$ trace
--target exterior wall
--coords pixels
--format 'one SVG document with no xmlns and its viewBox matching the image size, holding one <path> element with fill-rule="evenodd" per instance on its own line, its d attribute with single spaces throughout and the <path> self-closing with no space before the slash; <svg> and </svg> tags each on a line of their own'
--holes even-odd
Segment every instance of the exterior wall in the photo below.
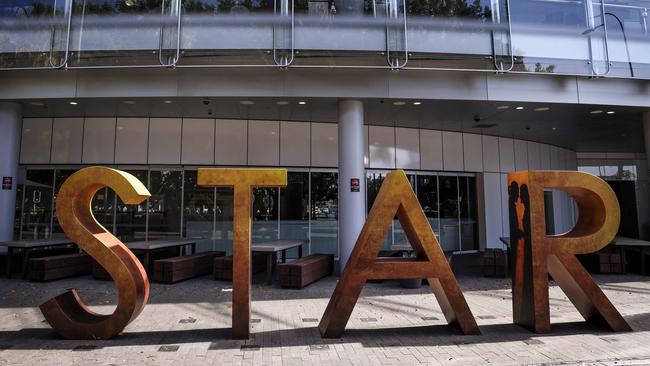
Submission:
<svg viewBox="0 0 650 366">
<path fill-rule="evenodd" d="M 329 123 L 242 120 L 162 118 L 47 118 L 43 119 L 24 119 L 23 141 L 39 141 L 22 145 L 21 164 L 124 164 L 177 165 L 288 166 L 322 168 L 336 168 L 338 146 L 337 125 Z M 565 149 L 540 143 L 509 138 L 448 131 L 411 129 L 380 126 L 366 126 L 365 160 L 367 169 L 396 169 L 432 171 L 472 172 L 482 176 L 482 184 L 477 187 L 484 199 L 480 200 L 482 248 L 502 248 L 499 237 L 508 236 L 507 203 L 507 173 L 515 170 L 530 169 L 577 169 L 576 153 Z M 575 221 L 572 204 L 569 197 L 557 191 L 554 195 L 555 225 L 557 232 L 570 229 Z"/>
</svg>

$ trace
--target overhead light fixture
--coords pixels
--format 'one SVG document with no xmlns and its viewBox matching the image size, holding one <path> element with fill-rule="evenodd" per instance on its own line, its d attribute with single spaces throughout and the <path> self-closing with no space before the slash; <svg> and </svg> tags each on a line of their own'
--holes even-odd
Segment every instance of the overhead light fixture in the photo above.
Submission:
<svg viewBox="0 0 650 366">
<path fill-rule="evenodd" d="M 522 106 L 518 106 L 514 109 L 518 110 L 522 110 L 525 108 Z"/>
<path fill-rule="evenodd" d="M 552 130 L 555 131 L 558 129 L 556 127 L 552 127 Z"/>
<path fill-rule="evenodd" d="M 170 100 L 166 100 L 165 99 L 164 104 L 172 104 L 172 101 Z"/>
<path fill-rule="evenodd" d="M 615 111 L 607 111 L 606 114 L 610 115 L 615 114 Z"/>
<path fill-rule="evenodd" d="M 243 105 L 253 105 L 256 103 L 253 101 L 243 100 L 245 101 L 240 101 L 240 104 Z"/>
<path fill-rule="evenodd" d="M 298 104 L 301 105 L 305 105 L 308 104 L 304 101 L 299 101 Z"/>
<path fill-rule="evenodd" d="M 398 106 L 402 106 L 406 104 L 406 102 L 402 101 L 396 101 L 392 103 L 394 104 L 392 105 Z"/>
<path fill-rule="evenodd" d="M 539 112 L 547 111 L 551 109 L 548 107 L 537 107 L 539 108 L 535 108 L 534 111 Z"/>
<path fill-rule="evenodd" d="M 604 112 L 601 110 L 594 110 L 589 113 L 591 114 L 601 114 Z"/>
<path fill-rule="evenodd" d="M 500 105 L 502 106 L 497 106 L 496 109 L 499 110 L 505 110 L 509 108 L 509 106 L 507 105 Z"/>
<path fill-rule="evenodd" d="M 277 101 L 276 104 L 279 105 L 287 105 L 290 103 L 287 101 Z"/>
<path fill-rule="evenodd" d="M 137 103 L 134 101 L 128 100 L 124 100 L 126 101 L 122 101 L 122 103 L 128 105 L 133 105 Z"/>
<path fill-rule="evenodd" d="M 32 106 L 43 107 L 46 105 L 44 103 L 38 102 L 32 102 L 30 103 Z"/>
<path fill-rule="evenodd" d="M 135 0 L 125 0 L 124 2 L 126 6 L 131 7 L 135 5 Z"/>
<path fill-rule="evenodd" d="M 70 101 L 72 102 L 69 102 L 69 104 L 74 106 L 78 105 L 78 102 L 74 101 Z"/>
<path fill-rule="evenodd" d="M 418 101 L 414 102 L 413 101 L 413 105 L 421 105 L 422 103 Z"/>
</svg>

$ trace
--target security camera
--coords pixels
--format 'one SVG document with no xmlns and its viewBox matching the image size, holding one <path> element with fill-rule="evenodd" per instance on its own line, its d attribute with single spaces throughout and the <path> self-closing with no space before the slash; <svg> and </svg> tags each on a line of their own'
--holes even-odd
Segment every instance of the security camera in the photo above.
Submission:
<svg viewBox="0 0 650 366">
<path fill-rule="evenodd" d="M 210 105 L 211 102 L 210 99 L 204 98 L 206 99 L 202 99 L 204 100 L 202 101 L 205 106 Z"/>
<path fill-rule="evenodd" d="M 475 123 L 476 121 L 477 123 L 481 121 L 481 116 L 479 115 L 474 115 L 473 119 Z"/>
</svg>

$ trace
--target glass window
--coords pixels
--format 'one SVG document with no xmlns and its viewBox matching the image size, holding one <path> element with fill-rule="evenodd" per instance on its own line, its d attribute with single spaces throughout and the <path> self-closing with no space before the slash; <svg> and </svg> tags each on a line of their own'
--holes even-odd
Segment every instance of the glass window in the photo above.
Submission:
<svg viewBox="0 0 650 366">
<path fill-rule="evenodd" d="M 251 234 L 253 243 L 258 242 L 264 242 L 278 240 L 279 236 L 278 205 L 278 200 L 279 188 L 257 188 L 253 190 L 253 217 L 252 230 Z"/>
<path fill-rule="evenodd" d="M 311 175 L 311 238 L 311 253 L 333 254 L 338 257 L 338 174 L 333 172 L 312 172 Z"/>
<path fill-rule="evenodd" d="M 197 171 L 185 171 L 184 176 L 184 213 L 183 217 L 185 237 L 198 240 L 196 250 L 200 252 L 215 250 L 216 244 L 213 239 L 214 225 L 215 189 L 212 187 L 202 187 L 197 185 Z"/>
<path fill-rule="evenodd" d="M 69 177 L 77 171 L 77 169 L 57 169 L 55 173 L 55 191 L 54 198 L 56 203 L 56 198 L 61 187 Z M 56 205 L 54 205 L 53 233 L 55 236 L 59 236 L 64 235 L 63 230 L 58 223 L 58 219 L 56 215 Z"/>
<path fill-rule="evenodd" d="M 51 237 L 51 228 L 53 196 L 54 170 L 26 170 L 25 189 L 23 209 L 23 228 L 22 239 L 38 239 Z"/>
<path fill-rule="evenodd" d="M 457 176 L 439 176 L 439 194 L 440 216 L 440 239 L 442 247 L 444 251 L 460 251 L 459 211 L 458 180 Z"/>
<path fill-rule="evenodd" d="M 116 205 L 115 222 L 116 222 L 115 235 L 123 242 L 146 240 L 146 213 L 147 201 L 141 203 L 137 205 L 126 205 L 118 196 Z M 131 174 L 141 181 L 146 187 L 148 182 L 148 172 L 145 170 L 131 170 L 126 172 Z"/>
<path fill-rule="evenodd" d="M 234 207 L 233 194 L 233 190 L 228 188 L 216 188 L 215 193 L 215 228 L 214 239 L 216 246 L 216 250 L 225 251 L 228 255 L 232 255 L 232 242 L 234 238 L 233 229 Z"/>
<path fill-rule="evenodd" d="M 380 189 L 384 179 L 386 172 L 368 172 L 367 175 L 367 213 L 369 213 L 375 201 Z M 386 236 L 382 245 L 381 250 L 390 250 L 393 242 L 393 229 L 392 224 L 387 232 Z"/>
<path fill-rule="evenodd" d="M 23 200 L 23 196 L 25 177 L 25 171 L 21 168 L 16 179 L 16 202 L 15 207 L 14 226 L 13 239 L 19 240 L 21 235 L 22 210 Z"/>
<path fill-rule="evenodd" d="M 309 172 L 288 172 L 288 187 L 280 189 L 280 239 L 285 240 L 309 240 Z M 293 249 L 287 253 L 288 258 L 293 258 L 297 257 L 297 249 Z M 303 255 L 308 255 L 308 246 L 303 247 Z"/>
<path fill-rule="evenodd" d="M 170 237 L 181 237 L 181 207 L 183 175 L 183 171 L 173 171 L 169 170 L 157 171 L 150 171 L 149 189 L 151 196 L 148 201 L 148 224 L 147 239 L 149 240 Z"/>
<path fill-rule="evenodd" d="M 433 175 L 419 175 L 417 178 L 417 195 L 421 206 L 434 232 L 440 241 L 440 227 L 438 195 L 438 177 Z"/>
<path fill-rule="evenodd" d="M 401 224 L 400 223 L 396 216 L 393 222 L 393 241 L 397 246 L 397 244 L 408 243 L 408 239 L 405 234 Z M 412 189 L 415 191 L 416 189 L 416 179 L 415 175 L 407 174 L 407 179 L 408 179 Z"/>
<path fill-rule="evenodd" d="M 460 223 L 461 247 L 463 251 L 474 250 L 479 250 L 478 227 L 477 198 L 476 195 L 476 177 L 459 177 L 459 209 Z"/>
</svg>

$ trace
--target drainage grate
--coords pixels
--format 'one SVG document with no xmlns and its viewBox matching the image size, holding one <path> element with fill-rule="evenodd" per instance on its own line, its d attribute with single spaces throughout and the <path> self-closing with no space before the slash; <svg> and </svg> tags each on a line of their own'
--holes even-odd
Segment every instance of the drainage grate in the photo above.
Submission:
<svg viewBox="0 0 650 366">
<path fill-rule="evenodd" d="M 435 321 L 440 320 L 436 317 L 430 316 L 424 316 L 426 317 L 422 317 L 420 318 L 424 321 Z"/>
<path fill-rule="evenodd" d="M 314 351 L 327 350 L 329 349 L 329 346 L 324 344 L 320 344 L 318 345 L 310 345 L 309 347 L 310 351 Z"/>
<path fill-rule="evenodd" d="M 528 345 L 536 345 L 545 344 L 545 343 L 537 339 L 530 339 L 526 340 L 523 340 L 524 343 Z"/>
<path fill-rule="evenodd" d="M 306 322 L 304 323 L 311 322 L 318 322 L 318 319 L 316 318 L 302 318 L 302 322 Z"/>
<path fill-rule="evenodd" d="M 76 346 L 71 350 L 76 351 L 87 351 L 94 350 L 99 348 L 99 346 L 93 345 L 79 345 L 77 346 Z"/>
<path fill-rule="evenodd" d="M 496 319 L 495 316 L 489 315 L 486 315 L 482 316 L 477 316 L 478 319 L 488 320 L 489 319 Z"/>
<path fill-rule="evenodd" d="M 360 321 L 363 322 L 377 322 L 377 319 L 375 318 L 360 318 Z"/>
<path fill-rule="evenodd" d="M 258 345 L 242 345 L 241 344 L 240 349 L 242 352 L 251 351 L 258 351 L 260 350 L 260 346 Z"/>
<path fill-rule="evenodd" d="M 261 319 L 253 318 L 249 321 L 252 323 L 261 323 Z"/>
<path fill-rule="evenodd" d="M 618 338 L 612 337 L 600 337 L 600 339 L 605 341 L 609 343 L 619 342 L 620 340 Z"/>
<path fill-rule="evenodd" d="M 182 324 L 186 324 L 195 323 L 197 319 L 190 317 L 188 318 L 179 320 L 179 323 Z"/>
<path fill-rule="evenodd" d="M 179 350 L 180 346 L 178 345 L 167 345 L 163 346 L 160 346 L 158 350 L 158 352 L 176 352 Z"/>
</svg>

